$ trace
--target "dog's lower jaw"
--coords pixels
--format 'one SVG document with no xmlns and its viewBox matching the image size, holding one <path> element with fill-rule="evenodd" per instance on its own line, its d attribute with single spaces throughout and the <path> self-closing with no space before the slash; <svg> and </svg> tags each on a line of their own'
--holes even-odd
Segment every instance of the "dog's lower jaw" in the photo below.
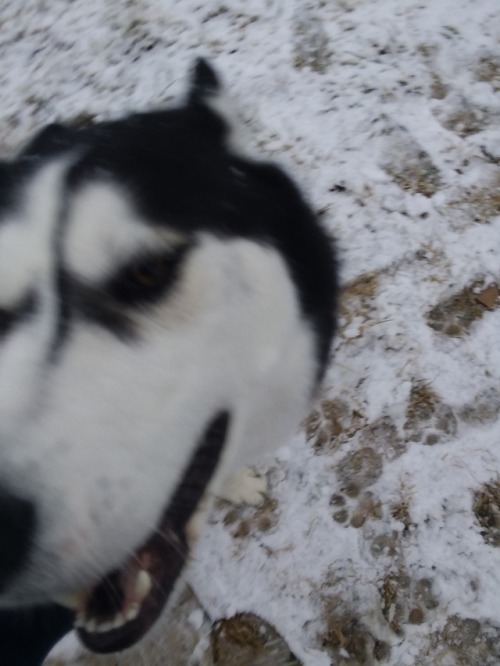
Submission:
<svg viewBox="0 0 500 666">
<path fill-rule="evenodd" d="M 187 557 L 187 546 L 185 540 L 177 535 L 168 524 L 164 523 L 150 538 L 146 543 L 133 554 L 121 568 L 108 574 L 83 597 L 84 605 L 76 610 L 75 626 L 79 636 L 84 645 L 94 652 L 105 653 L 120 651 L 130 647 L 142 638 L 162 613 L 165 604 L 180 575 Z"/>
<path fill-rule="evenodd" d="M 145 634 L 160 615 L 184 567 L 189 550 L 186 535 L 189 523 L 197 514 L 201 517 L 201 505 L 206 510 L 205 498 L 225 442 L 231 415 L 225 410 L 214 414 L 201 435 L 197 448 L 176 490 L 170 499 L 159 525 L 143 545 L 130 555 L 121 567 L 107 574 L 96 584 L 87 590 L 80 591 L 61 600 L 74 609 L 76 615 L 75 626 L 84 645 L 95 652 L 106 653 L 118 651 L 131 647 Z"/>
</svg>

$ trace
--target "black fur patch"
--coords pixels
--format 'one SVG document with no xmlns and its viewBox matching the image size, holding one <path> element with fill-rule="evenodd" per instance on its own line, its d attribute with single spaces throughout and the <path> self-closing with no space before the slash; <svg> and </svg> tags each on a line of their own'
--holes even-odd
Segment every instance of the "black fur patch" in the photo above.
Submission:
<svg viewBox="0 0 500 666">
<path fill-rule="evenodd" d="M 0 308 L 0 338 L 8 334 L 12 328 L 18 325 L 32 316 L 33 316 L 36 311 L 37 305 L 37 299 L 33 293 L 29 293 L 15 308 L 9 309 Z"/>
</svg>

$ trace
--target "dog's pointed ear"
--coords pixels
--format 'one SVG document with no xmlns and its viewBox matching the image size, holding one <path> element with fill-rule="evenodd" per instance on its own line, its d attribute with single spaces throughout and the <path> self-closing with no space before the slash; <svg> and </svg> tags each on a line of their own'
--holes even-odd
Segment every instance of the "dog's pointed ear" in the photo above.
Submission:
<svg viewBox="0 0 500 666">
<path fill-rule="evenodd" d="M 203 58 L 198 58 L 195 63 L 191 74 L 187 102 L 187 106 L 193 110 L 198 121 L 202 124 L 205 136 L 210 136 L 218 141 L 225 141 L 232 130 L 232 121 L 227 97 L 216 72 L 210 64 Z"/>
<path fill-rule="evenodd" d="M 192 72 L 188 97 L 189 104 L 206 104 L 212 98 L 220 94 L 222 86 L 216 73 L 209 63 L 204 58 L 197 58 Z"/>
</svg>

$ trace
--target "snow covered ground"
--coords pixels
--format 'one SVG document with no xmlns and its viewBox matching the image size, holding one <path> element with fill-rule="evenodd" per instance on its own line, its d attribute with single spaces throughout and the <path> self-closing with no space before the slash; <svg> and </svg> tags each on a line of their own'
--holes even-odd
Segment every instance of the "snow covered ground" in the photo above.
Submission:
<svg viewBox="0 0 500 666">
<path fill-rule="evenodd" d="M 0 6 L 1 89 L 0 144 L 5 155 L 14 150 L 38 127 L 57 118 L 105 118 L 170 102 L 183 92 L 186 72 L 197 55 L 207 55 L 223 75 L 236 103 L 252 151 L 282 163 L 301 184 L 339 244 L 345 288 L 337 344 L 323 394 L 300 434 L 262 467 L 271 482 L 269 500 L 258 510 L 218 507 L 187 576 L 206 615 L 191 600 L 187 614 L 196 650 L 175 657 L 167 640 L 163 657 L 143 656 L 138 661 L 65 658 L 57 663 L 213 664 L 208 635 L 210 620 L 251 612 L 274 627 L 296 657 L 285 662 L 310 666 L 382 664 L 389 666 L 437 665 L 492 666 L 500 664 L 500 6 L 497 0 L 137 0 L 70 2 L 66 0 L 12 0 Z M 279 663 L 262 657 L 236 662 L 219 655 L 219 664 Z M 67 641 L 59 655 L 76 654 Z"/>
</svg>

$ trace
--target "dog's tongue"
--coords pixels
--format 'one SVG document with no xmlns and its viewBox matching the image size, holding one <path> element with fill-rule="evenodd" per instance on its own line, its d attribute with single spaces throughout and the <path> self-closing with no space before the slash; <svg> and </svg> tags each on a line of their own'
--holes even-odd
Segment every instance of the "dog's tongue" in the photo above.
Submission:
<svg viewBox="0 0 500 666">
<path fill-rule="evenodd" d="M 185 542 L 166 524 L 159 530 L 120 568 L 108 574 L 95 586 L 89 590 L 82 591 L 62 601 L 75 610 L 76 615 L 75 626 L 84 645 L 95 652 L 106 653 L 124 650 L 138 641 L 150 628 L 162 611 L 165 604 L 185 562 L 187 548 Z"/>
</svg>

